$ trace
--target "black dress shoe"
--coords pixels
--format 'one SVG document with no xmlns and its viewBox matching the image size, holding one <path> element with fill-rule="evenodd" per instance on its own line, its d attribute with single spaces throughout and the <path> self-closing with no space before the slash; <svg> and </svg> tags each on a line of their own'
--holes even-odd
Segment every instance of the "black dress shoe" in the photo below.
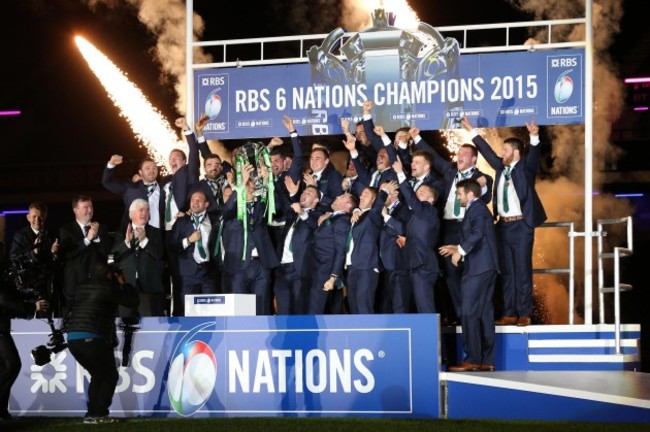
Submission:
<svg viewBox="0 0 650 432">
<path fill-rule="evenodd" d="M 479 369 L 480 371 L 489 372 L 495 371 L 495 366 L 491 364 L 482 364 Z"/>
</svg>

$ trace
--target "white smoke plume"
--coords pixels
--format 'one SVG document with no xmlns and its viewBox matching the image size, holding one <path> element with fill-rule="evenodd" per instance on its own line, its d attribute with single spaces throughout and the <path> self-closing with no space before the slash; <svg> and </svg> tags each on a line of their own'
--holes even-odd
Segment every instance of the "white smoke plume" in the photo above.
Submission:
<svg viewBox="0 0 650 432">
<path fill-rule="evenodd" d="M 593 121 L 593 189 L 597 192 L 604 182 L 602 171 L 620 156 L 620 151 L 611 142 L 612 125 L 621 113 L 624 102 L 624 91 L 622 82 L 617 76 L 617 66 L 612 62 L 608 51 L 616 34 L 620 31 L 620 23 L 623 13 L 622 2 L 615 0 L 602 0 L 593 2 L 593 50 L 594 54 L 593 71 L 594 92 Z M 537 182 L 537 189 L 549 217 L 549 221 L 575 221 L 578 232 L 584 230 L 584 126 L 550 126 L 546 128 L 552 145 L 552 179 Z M 566 267 L 568 262 L 568 241 L 562 229 L 549 228 L 536 230 L 536 267 Z M 533 15 L 535 20 L 585 17 L 585 6 L 583 0 L 509 0 L 512 4 Z M 593 200 L 594 218 L 617 218 L 631 215 L 633 211 L 631 204 L 608 194 L 599 193 Z M 562 304 L 556 299 L 567 295 L 560 285 L 547 282 L 557 276 L 536 276 L 536 294 L 542 297 L 544 304 Z M 585 40 L 585 26 L 564 26 L 551 36 L 554 41 Z M 576 242 L 576 278 L 578 282 L 577 311 L 581 311 L 584 286 L 580 284 L 583 272 L 584 241 Z M 549 318 L 552 323 L 565 322 L 566 311 Z M 547 34 L 532 35 L 535 40 L 546 40 Z M 619 243 L 613 246 L 623 246 L 624 238 L 619 238 Z M 595 311 L 597 295 L 593 294 Z M 596 251 L 594 240 L 594 256 Z"/>
<path fill-rule="evenodd" d="M 185 59 L 186 9 L 184 0 L 126 0 L 129 4 L 136 8 L 139 20 L 156 36 L 157 40 L 155 51 L 156 59 L 160 62 L 163 73 L 172 80 L 177 95 L 176 110 L 183 115 L 186 111 L 186 78 Z M 92 8 L 102 5 L 112 8 L 123 6 L 123 1 L 113 0 L 88 0 L 88 5 Z M 194 12 L 193 21 L 194 40 L 199 39 L 204 30 L 204 21 L 198 14 Z M 194 63 L 206 63 L 212 61 L 211 56 L 205 53 L 200 49 L 194 49 Z"/>
</svg>

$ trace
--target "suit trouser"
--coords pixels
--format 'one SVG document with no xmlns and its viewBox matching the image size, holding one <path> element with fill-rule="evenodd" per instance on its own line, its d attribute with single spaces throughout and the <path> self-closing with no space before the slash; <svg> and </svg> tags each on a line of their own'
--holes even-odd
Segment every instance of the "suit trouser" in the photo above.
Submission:
<svg viewBox="0 0 650 432">
<path fill-rule="evenodd" d="M 473 276 L 463 275 L 461 283 L 462 295 L 462 306 L 460 316 L 464 349 L 466 356 L 465 360 L 471 363 L 494 365 L 495 326 L 494 309 L 492 300 L 497 271 L 489 271 Z"/>
<path fill-rule="evenodd" d="M 379 279 L 379 274 L 377 270 L 373 269 L 357 269 L 353 267 L 349 267 L 347 271 L 347 287 L 348 291 L 347 296 L 351 314 L 373 314 L 374 310 L 375 296 Z"/>
<path fill-rule="evenodd" d="M 385 270 L 385 280 L 387 280 L 388 290 L 388 295 L 390 296 L 391 310 L 392 313 L 410 313 L 412 310 L 412 297 L 408 270 Z"/>
<path fill-rule="evenodd" d="M 13 339 L 9 331 L 5 333 L 0 333 L 0 417 L 4 417 L 8 415 L 8 406 L 11 388 L 19 375 L 22 366 L 20 357 Z"/>
<path fill-rule="evenodd" d="M 233 293 L 252 294 L 256 294 L 256 315 L 271 315 L 271 291 L 270 270 L 264 267 L 259 259 L 255 258 L 251 258 L 249 264 L 242 270 L 231 274 L 232 278 L 231 280 Z"/>
<path fill-rule="evenodd" d="M 418 313 L 436 313 L 434 290 L 438 278 L 439 272 L 435 271 L 426 270 L 421 266 L 410 271 L 410 279 L 413 292 L 413 298 L 415 303 L 416 309 Z"/>
<path fill-rule="evenodd" d="M 113 346 L 102 339 L 84 339 L 69 341 L 68 346 L 71 353 L 77 362 L 88 371 L 91 377 L 88 388 L 87 401 L 87 417 L 101 417 L 109 415 L 109 410 L 117 383 L 119 378 L 116 363 Z"/>
<path fill-rule="evenodd" d="M 442 258 L 445 274 L 444 279 L 449 297 L 452 303 L 454 318 L 460 319 L 461 307 L 461 285 L 462 269 L 458 266 L 454 266 L 451 260 L 451 256 Z M 441 234 L 442 232 L 442 244 L 447 245 L 451 244 L 455 245 L 460 243 L 461 223 L 454 220 L 443 220 Z M 447 308 L 439 303 L 439 309 L 445 309 Z M 449 315 L 449 312 L 442 310 Z"/>
<path fill-rule="evenodd" d="M 309 303 L 308 314 L 343 314 L 343 293 L 341 287 L 336 287 L 330 291 L 324 291 L 323 287 L 329 276 L 329 272 L 319 272 L 312 278 L 309 293 Z"/>
<path fill-rule="evenodd" d="M 499 254 L 501 269 L 501 280 L 503 293 L 504 307 L 503 316 L 510 317 L 530 317 L 532 313 L 532 257 L 534 238 L 534 229 L 529 227 L 524 220 L 509 222 L 501 222 L 496 225 L 496 232 L 499 244 Z"/>
<path fill-rule="evenodd" d="M 277 305 L 277 315 L 284 315 L 307 314 L 308 302 L 309 287 L 307 278 L 300 277 L 293 263 L 280 264 L 282 265 L 275 269 L 274 288 L 274 292 Z"/>
</svg>

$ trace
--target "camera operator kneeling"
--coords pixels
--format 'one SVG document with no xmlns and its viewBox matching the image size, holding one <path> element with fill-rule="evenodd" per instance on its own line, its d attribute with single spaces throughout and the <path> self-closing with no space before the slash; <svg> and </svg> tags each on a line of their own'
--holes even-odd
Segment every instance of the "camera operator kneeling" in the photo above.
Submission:
<svg viewBox="0 0 650 432">
<path fill-rule="evenodd" d="M 87 395 L 87 412 L 83 423 L 102 423 L 116 421 L 108 416 L 118 378 L 117 366 L 114 351 L 117 342 L 115 322 L 119 305 L 134 308 L 138 306 L 138 296 L 133 286 L 126 283 L 124 275 L 117 272 L 105 263 L 97 263 L 93 269 L 92 277 L 76 287 L 74 304 L 67 317 L 66 330 L 69 350 L 79 364 L 89 372 L 90 378 Z"/>
<path fill-rule="evenodd" d="M 20 295 L 13 285 L 4 279 L 0 279 L 0 421 L 10 420 L 12 418 L 8 411 L 8 406 L 11 388 L 18 376 L 22 366 L 19 354 L 11 334 L 11 318 L 25 318 L 29 319 L 33 318 L 36 312 L 47 311 L 49 307 L 48 301 L 42 299 L 36 300 L 31 299 L 29 300 Z"/>
</svg>

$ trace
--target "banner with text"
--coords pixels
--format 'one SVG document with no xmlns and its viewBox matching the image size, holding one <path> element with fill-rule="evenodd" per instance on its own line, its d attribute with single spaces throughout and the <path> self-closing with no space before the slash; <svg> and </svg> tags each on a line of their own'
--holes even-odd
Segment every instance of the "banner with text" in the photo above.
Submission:
<svg viewBox="0 0 650 432">
<path fill-rule="evenodd" d="M 129 367 L 119 367 L 119 380 L 111 408 L 112 416 L 186 416 L 209 417 L 233 416 L 359 416 L 404 418 L 415 417 L 438 418 L 442 412 L 439 391 L 439 316 L 431 314 L 407 315 L 250 317 L 144 318 L 134 337 Z M 38 321 L 13 320 L 13 333 L 24 367 L 12 389 L 10 409 L 14 414 L 34 416 L 83 416 L 86 410 L 86 394 L 89 376 L 67 350 L 54 354 L 51 363 L 37 367 L 29 355 L 31 349 L 48 341 L 49 330 L 46 324 Z M 115 349 L 117 359 L 121 359 L 122 344 Z"/>
<path fill-rule="evenodd" d="M 304 136 L 341 134 L 340 118 L 348 118 L 352 126 L 363 118 L 362 104 L 366 99 L 374 102 L 373 116 L 376 125 L 381 125 L 389 133 L 401 127 L 416 126 L 422 130 L 459 128 L 460 117 L 467 116 L 476 125 L 483 127 L 506 127 L 521 126 L 532 118 L 540 125 L 584 124 L 584 49 L 565 49 L 545 51 L 498 53 L 459 56 L 455 72 L 428 76 L 421 74 L 404 74 L 398 55 L 385 52 L 365 60 L 362 78 L 350 78 L 342 72 L 338 78 L 323 79 L 310 64 L 211 69 L 195 71 L 194 113 L 196 118 L 205 113 L 211 118 L 204 130 L 207 139 L 263 138 L 289 135 L 281 120 L 285 114 L 291 117 L 299 134 Z"/>
</svg>

